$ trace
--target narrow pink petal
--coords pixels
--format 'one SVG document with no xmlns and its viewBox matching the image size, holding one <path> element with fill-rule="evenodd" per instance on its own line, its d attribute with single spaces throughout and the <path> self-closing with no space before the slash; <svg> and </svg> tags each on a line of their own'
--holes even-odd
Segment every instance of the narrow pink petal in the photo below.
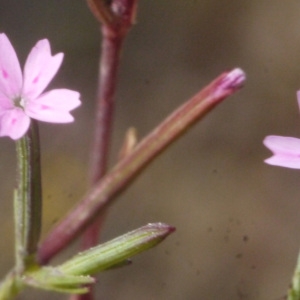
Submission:
<svg viewBox="0 0 300 300">
<path fill-rule="evenodd" d="M 14 108 L 16 109 L 9 110 L 0 116 L 0 136 L 8 136 L 13 139 L 16 140 L 22 137 L 27 131 L 29 127 L 30 123 L 30 117 L 26 116 L 23 110 L 19 108 Z"/>
<path fill-rule="evenodd" d="M 280 166 L 283 167 L 295 169 L 300 169 L 300 157 L 292 157 L 281 155 L 275 155 L 265 160 L 264 162 L 270 165 Z"/>
<path fill-rule="evenodd" d="M 27 58 L 24 69 L 24 79 L 23 90 L 22 94 L 27 98 L 35 98 L 39 96 L 47 86 L 53 78 L 57 72 L 62 62 L 63 58 L 63 53 L 59 53 L 53 56 L 51 55 L 51 51 L 49 41 L 46 39 L 39 41 L 32 49 Z"/>
<path fill-rule="evenodd" d="M 25 108 L 26 114 L 32 118 L 42 121 L 54 123 L 65 123 L 72 122 L 74 119 L 69 112 L 80 105 L 81 103 L 79 99 L 80 95 L 78 92 L 66 89 L 56 89 L 43 94 L 36 99 L 27 102 Z"/>
<path fill-rule="evenodd" d="M 273 136 L 268 136 L 263 140 L 264 145 L 268 148 L 273 152 L 273 156 L 265 160 L 266 163 L 273 165 L 290 168 L 300 169 L 300 139 L 295 138 L 291 137 Z"/>
<path fill-rule="evenodd" d="M 292 137 L 274 136 L 267 136 L 264 140 L 263 142 L 265 146 L 271 150 L 274 154 L 278 154 L 295 155 L 300 157 L 300 139 Z"/>
<path fill-rule="evenodd" d="M 22 74 L 19 62 L 15 51 L 12 45 L 6 35 L 2 33 L 0 36 L 0 94 L 4 95 L 10 98 L 13 98 L 20 95 L 22 84 Z"/>
</svg>

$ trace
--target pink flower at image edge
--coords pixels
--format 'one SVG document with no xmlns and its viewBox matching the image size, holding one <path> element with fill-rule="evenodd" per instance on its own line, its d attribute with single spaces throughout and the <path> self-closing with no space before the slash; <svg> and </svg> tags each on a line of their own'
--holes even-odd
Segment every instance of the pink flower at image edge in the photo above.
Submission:
<svg viewBox="0 0 300 300">
<path fill-rule="evenodd" d="M 264 145 L 268 148 L 273 152 L 273 156 L 265 160 L 266 163 L 272 165 L 290 168 L 296 169 L 300 169 L 300 139 L 292 137 L 274 136 L 268 136 L 263 140 Z"/>
<path fill-rule="evenodd" d="M 41 121 L 53 123 L 68 123 L 74 120 L 70 112 L 81 104 L 79 99 L 80 95 L 78 92 L 67 89 L 56 89 L 43 93 L 43 92 L 55 75 L 60 67 L 63 59 L 63 52 L 52 56 L 49 41 L 45 39 L 38 41 L 36 45 L 31 50 L 26 60 L 23 72 L 22 71 L 15 50 L 6 35 L 2 33 L 0 36 L 0 136 L 8 136 L 15 140 L 21 138 L 27 131 L 29 127 L 31 118 Z"/>
</svg>

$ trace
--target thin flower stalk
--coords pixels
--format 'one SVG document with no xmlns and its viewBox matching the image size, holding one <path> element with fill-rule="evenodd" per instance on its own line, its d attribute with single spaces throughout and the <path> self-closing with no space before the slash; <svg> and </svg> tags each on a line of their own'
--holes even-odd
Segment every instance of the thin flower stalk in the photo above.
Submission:
<svg viewBox="0 0 300 300">
<path fill-rule="evenodd" d="M 20 291 L 25 286 L 22 282 L 22 277 L 25 272 L 36 265 L 36 258 L 37 246 L 40 238 L 42 201 L 41 174 L 39 137 L 38 128 L 36 121 L 32 121 L 30 126 L 25 136 L 20 139 L 16 142 L 17 156 L 17 172 L 18 176 L 17 183 L 17 188 L 14 194 L 14 210 L 15 232 L 15 268 L 6 277 L 2 282 L 0 286 L 0 299 L 6 300 L 13 299 Z"/>
<path fill-rule="evenodd" d="M 35 121 L 33 121 L 27 134 L 16 143 L 17 149 L 17 161 L 18 187 L 15 193 L 14 201 L 15 211 L 16 250 L 16 271 L 21 274 L 33 264 L 35 263 L 35 256 L 40 236 L 41 225 L 42 203 L 41 171 L 40 158 L 40 151 L 38 127 Z"/>
<path fill-rule="evenodd" d="M 114 168 L 109 172 L 90 190 L 79 204 L 57 225 L 40 246 L 38 257 L 40 263 L 46 263 L 55 255 L 64 248 L 82 232 L 96 217 L 104 208 L 111 204 L 113 199 L 132 182 L 135 177 L 156 157 L 162 152 L 193 125 L 202 118 L 225 98 L 233 94 L 243 86 L 245 79 L 245 75 L 243 71 L 239 69 L 234 69 L 233 71 L 222 74 L 205 88 L 176 110 L 136 146 L 128 155 L 118 162 Z"/>
</svg>

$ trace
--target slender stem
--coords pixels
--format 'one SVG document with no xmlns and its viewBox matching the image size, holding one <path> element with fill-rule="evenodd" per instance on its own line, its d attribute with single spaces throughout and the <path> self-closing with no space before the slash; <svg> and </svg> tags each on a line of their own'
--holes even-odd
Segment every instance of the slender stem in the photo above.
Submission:
<svg viewBox="0 0 300 300">
<path fill-rule="evenodd" d="M 15 267 L 19 274 L 23 272 L 25 268 L 23 262 L 24 245 L 23 236 L 23 216 L 24 204 L 20 200 L 18 196 L 18 191 L 16 188 L 14 191 L 14 210 L 15 232 Z"/>
<path fill-rule="evenodd" d="M 18 171 L 18 187 L 14 197 L 15 209 L 16 253 L 16 272 L 22 272 L 34 263 L 35 256 L 40 235 L 41 225 L 41 181 L 40 158 L 40 152 L 38 128 L 36 121 L 32 121 L 31 125 L 27 134 L 22 138 L 16 142 Z"/>
<path fill-rule="evenodd" d="M 99 76 L 96 115 L 95 131 L 93 145 L 93 149 L 91 157 L 90 176 L 91 187 L 102 178 L 106 171 L 108 160 L 109 147 L 111 139 L 112 124 L 114 108 L 114 99 L 117 81 L 117 74 L 119 67 L 121 51 L 123 42 L 134 19 L 136 8 L 136 0 L 114 0 L 107 2 L 100 0 L 87 0 L 88 6 L 95 17 L 102 26 L 102 50 L 99 68 Z M 82 246 L 83 249 L 91 248 L 97 244 L 105 217 L 105 212 L 103 211 L 98 217 L 90 226 L 83 235 Z M 79 300 L 85 300 L 92 299 L 92 288 L 89 293 L 85 295 L 74 296 L 70 299 Z"/>
<path fill-rule="evenodd" d="M 115 96 L 117 80 L 117 75 L 119 67 L 120 57 L 123 41 L 123 36 L 111 35 L 109 30 L 104 25 L 102 28 L 103 35 L 102 42 L 102 53 L 99 68 L 99 80 L 98 101 L 96 111 L 96 120 L 92 154 L 91 156 L 90 177 L 91 186 L 98 182 L 105 173 L 106 172 L 109 152 L 113 120 Z M 97 244 L 101 226 L 104 217 L 102 214 L 87 230 L 83 237 L 83 248 L 86 249 L 91 247 Z"/>
<path fill-rule="evenodd" d="M 90 181 L 94 184 L 102 177 L 106 170 L 108 157 L 110 137 L 111 137 L 112 124 L 114 108 L 114 101 L 116 89 L 117 77 L 119 66 L 121 49 L 122 51 L 123 38 L 119 36 L 112 36 L 104 25 L 103 27 L 102 52 L 99 68 L 99 86 L 97 99 L 95 131 L 94 135 L 92 157 L 91 155 L 90 177 Z"/>
<path fill-rule="evenodd" d="M 92 187 L 103 177 L 106 172 L 109 157 L 109 150 L 113 121 L 118 70 L 120 65 L 120 59 L 123 42 L 134 19 L 136 7 L 136 0 L 113 0 L 110 6 L 105 4 L 103 0 L 87 0 L 88 5 L 98 21 L 102 24 L 101 30 L 102 32 L 102 38 L 101 57 L 99 67 L 99 76 L 96 115 L 95 130 L 91 157 L 90 172 L 90 181 Z M 83 236 L 83 248 L 87 249 L 96 245 L 98 241 L 100 233 L 105 217 L 105 212 L 102 212 L 92 225 L 86 231 Z"/>
<path fill-rule="evenodd" d="M 143 140 L 125 157 L 98 183 L 92 188 L 84 198 L 63 220 L 47 237 L 45 241 L 41 244 L 38 255 L 39 263 L 47 263 L 53 256 L 64 248 L 82 232 L 97 216 L 101 210 L 111 203 L 115 196 L 127 187 L 133 180 L 147 165 L 190 127 L 203 117 L 218 104 L 224 99 L 240 89 L 245 80 L 245 75 L 241 69 L 235 69 L 232 71 L 221 75 L 205 88 L 180 107 L 175 111 Z"/>
<path fill-rule="evenodd" d="M 37 263 L 35 258 L 40 235 L 41 225 L 41 181 L 40 158 L 40 148 L 39 141 L 38 126 L 36 122 L 32 120 L 31 125 L 26 135 L 16 142 L 17 158 L 17 188 L 14 192 L 14 210 L 15 232 L 15 266 L 13 271 L 11 271 L 1 283 L 0 288 L 0 299 L 7 300 L 13 299 L 20 291 L 24 286 L 21 279 L 25 271 Z"/>
</svg>

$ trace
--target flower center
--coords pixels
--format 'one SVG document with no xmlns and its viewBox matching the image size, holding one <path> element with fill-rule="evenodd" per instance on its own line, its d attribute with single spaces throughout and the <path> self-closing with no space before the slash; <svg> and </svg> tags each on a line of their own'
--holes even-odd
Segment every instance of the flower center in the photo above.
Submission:
<svg viewBox="0 0 300 300">
<path fill-rule="evenodd" d="M 23 109 L 25 106 L 25 99 L 20 96 L 18 98 L 17 96 L 14 100 L 13 99 L 14 103 L 15 106 Z"/>
</svg>

